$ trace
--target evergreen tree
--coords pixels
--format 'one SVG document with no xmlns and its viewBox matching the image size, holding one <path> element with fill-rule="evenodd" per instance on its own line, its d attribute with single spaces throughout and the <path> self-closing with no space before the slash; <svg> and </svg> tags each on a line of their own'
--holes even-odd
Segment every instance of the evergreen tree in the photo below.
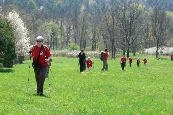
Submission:
<svg viewBox="0 0 173 115">
<path fill-rule="evenodd" d="M 4 59 L 3 60 L 3 66 L 6 67 L 12 67 L 13 65 L 13 61 L 15 58 L 16 57 L 15 52 L 15 41 L 13 32 L 12 27 L 10 24 L 5 18 L 1 17 L 0 18 L 0 45 L 1 43 L 0 48 L 0 58 Z"/>
</svg>

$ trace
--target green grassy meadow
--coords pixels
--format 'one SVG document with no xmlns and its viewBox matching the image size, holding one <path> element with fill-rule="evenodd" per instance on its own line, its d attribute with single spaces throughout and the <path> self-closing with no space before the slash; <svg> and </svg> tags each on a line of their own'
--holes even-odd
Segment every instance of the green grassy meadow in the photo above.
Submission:
<svg viewBox="0 0 173 115">
<path fill-rule="evenodd" d="M 22 114 L 31 115 L 62 115 L 77 114 L 106 115 L 169 115 L 173 114 L 173 62 L 165 59 L 161 60 L 157 60 L 152 57 L 148 58 L 148 63 L 146 67 L 141 63 L 140 68 L 137 67 L 135 62 L 132 63 L 132 68 L 129 67 L 128 62 L 126 65 L 125 72 L 121 71 L 119 59 L 115 60 L 109 60 L 109 72 L 101 72 L 102 62 L 98 59 L 94 59 L 94 67 L 91 71 L 87 71 L 83 73 L 79 73 L 78 59 L 72 58 L 67 58 L 57 57 L 53 59 L 52 67 L 48 77 L 45 82 L 44 91 L 45 97 L 36 96 L 36 84 L 32 67 L 29 72 L 30 61 L 25 61 L 24 64 L 19 65 L 15 65 L 12 70 L 7 69 L 1 70 L 0 75 L 0 114 L 9 115 L 24 115 Z"/>
</svg>

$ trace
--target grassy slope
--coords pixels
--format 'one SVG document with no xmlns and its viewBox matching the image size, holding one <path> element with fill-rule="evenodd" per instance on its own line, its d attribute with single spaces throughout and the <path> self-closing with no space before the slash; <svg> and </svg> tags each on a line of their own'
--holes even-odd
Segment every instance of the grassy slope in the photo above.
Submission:
<svg viewBox="0 0 173 115">
<path fill-rule="evenodd" d="M 32 67 L 29 75 L 28 65 L 29 67 L 30 62 L 28 61 L 21 65 L 16 65 L 13 70 L 14 71 L 9 73 L 1 72 L 0 75 L 0 114 L 51 114 L 116 114 L 157 114 L 173 114 L 173 63 L 168 60 L 155 60 L 152 58 L 150 58 L 147 67 L 142 66 L 138 69 L 134 61 L 131 69 L 127 63 L 126 71 L 122 72 L 120 68 L 119 60 L 109 60 L 109 72 L 100 72 L 102 64 L 100 60 L 94 59 L 95 63 L 93 71 L 88 72 L 88 71 L 82 74 L 79 73 L 79 68 L 77 64 L 78 59 L 66 58 L 54 58 L 53 63 L 49 77 L 45 83 L 45 93 L 48 97 L 43 97 L 35 96 L 35 92 L 36 85 Z M 27 77 L 31 78 L 29 82 L 27 82 Z"/>
</svg>

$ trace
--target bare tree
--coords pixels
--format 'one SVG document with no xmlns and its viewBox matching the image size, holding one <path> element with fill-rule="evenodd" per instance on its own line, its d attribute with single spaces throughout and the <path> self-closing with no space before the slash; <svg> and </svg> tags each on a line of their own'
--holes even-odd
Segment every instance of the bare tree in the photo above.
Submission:
<svg viewBox="0 0 173 115">
<path fill-rule="evenodd" d="M 154 38 L 156 41 L 156 58 L 158 58 L 159 54 L 159 52 L 158 51 L 161 46 L 165 44 L 166 38 L 166 32 L 167 28 L 166 15 L 165 11 L 161 10 L 157 8 L 156 7 L 153 11 L 152 18 L 152 25 L 151 23 L 152 27 L 152 34 Z"/>
<path fill-rule="evenodd" d="M 120 27 L 121 33 L 122 35 L 121 40 L 123 52 L 123 54 L 124 56 L 126 51 L 127 53 L 127 57 L 129 57 L 130 49 L 135 52 L 136 51 L 136 47 L 135 46 L 141 42 L 137 43 L 139 36 L 142 32 L 143 28 L 142 11 L 143 10 L 139 8 L 140 4 L 136 2 L 130 2 L 124 1 L 123 7 L 119 8 L 119 11 L 117 15 L 118 24 Z"/>
</svg>

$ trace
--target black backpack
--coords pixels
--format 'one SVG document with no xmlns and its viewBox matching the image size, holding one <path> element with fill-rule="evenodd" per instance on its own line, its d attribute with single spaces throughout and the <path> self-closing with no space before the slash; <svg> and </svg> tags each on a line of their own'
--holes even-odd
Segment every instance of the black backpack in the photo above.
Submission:
<svg viewBox="0 0 173 115">
<path fill-rule="evenodd" d="M 104 59 L 104 52 L 101 52 L 100 56 L 100 60 L 103 61 Z"/>
</svg>

